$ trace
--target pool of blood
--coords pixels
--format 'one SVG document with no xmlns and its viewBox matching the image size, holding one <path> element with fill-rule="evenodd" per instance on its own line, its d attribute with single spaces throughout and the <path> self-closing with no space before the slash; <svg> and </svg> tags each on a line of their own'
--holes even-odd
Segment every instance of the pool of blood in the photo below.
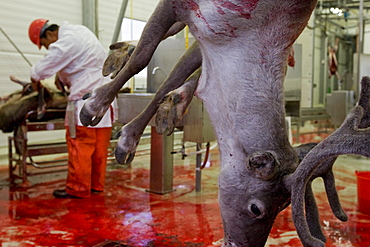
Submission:
<svg viewBox="0 0 370 247">
<path fill-rule="evenodd" d="M 65 181 L 65 174 L 45 176 L 41 178 L 33 177 L 28 187 L 10 186 L 6 179 L 7 170 L 0 171 L 0 243 L 4 246 L 94 246 L 106 241 L 116 241 L 127 246 L 220 246 L 223 235 L 222 222 L 217 200 L 217 177 L 219 169 L 219 161 L 213 160 L 211 166 L 202 171 L 202 192 L 195 192 L 195 181 L 194 164 L 174 166 L 174 191 L 164 195 L 159 195 L 147 192 L 149 185 L 149 171 L 146 167 L 133 164 L 131 169 L 110 169 L 107 174 L 105 191 L 85 199 L 55 199 L 52 195 L 53 190 L 63 188 Z M 318 189 L 315 193 L 318 204 L 321 222 L 327 241 L 326 246 L 370 246 L 370 216 L 357 211 L 357 204 L 356 195 L 352 193 L 355 189 L 356 181 L 354 174 L 350 174 L 343 168 L 337 177 L 337 187 L 342 205 L 349 218 L 348 222 L 341 222 L 335 218 L 331 211 L 323 190 Z M 273 227 L 266 246 L 302 246 L 292 221 L 290 206 L 278 215 Z"/>
</svg>

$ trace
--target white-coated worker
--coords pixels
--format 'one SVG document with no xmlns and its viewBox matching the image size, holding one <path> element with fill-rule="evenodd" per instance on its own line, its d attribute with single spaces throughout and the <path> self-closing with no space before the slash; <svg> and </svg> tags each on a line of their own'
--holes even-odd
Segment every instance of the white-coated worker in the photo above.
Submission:
<svg viewBox="0 0 370 247">
<path fill-rule="evenodd" d="M 81 124 L 78 117 L 81 109 L 84 103 L 82 99 L 83 95 L 89 92 L 107 82 L 107 79 L 102 76 L 102 67 L 107 55 L 96 36 L 86 27 L 81 25 L 74 25 L 64 22 L 60 25 L 50 24 L 48 20 L 44 19 L 36 19 L 29 25 L 29 37 L 33 43 L 37 45 L 40 50 L 43 45 L 47 50 L 47 54 L 31 68 L 31 80 L 34 88 L 38 88 L 40 81 L 57 74 L 55 82 L 59 89 L 67 89 L 69 93 L 68 98 L 67 114 L 65 118 L 66 134 L 66 139 L 68 150 L 68 174 L 66 182 L 66 188 L 61 190 L 54 190 L 53 195 L 57 198 L 80 198 L 89 197 L 92 192 L 102 192 L 104 188 L 109 140 L 110 142 L 113 116 L 113 111 L 108 111 L 99 124 L 93 127 L 86 127 Z"/>
</svg>

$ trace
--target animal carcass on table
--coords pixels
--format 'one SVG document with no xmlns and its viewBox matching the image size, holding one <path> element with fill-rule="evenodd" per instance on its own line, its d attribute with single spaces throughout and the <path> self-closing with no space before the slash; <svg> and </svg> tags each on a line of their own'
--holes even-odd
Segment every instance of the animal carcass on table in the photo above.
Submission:
<svg viewBox="0 0 370 247">
<path fill-rule="evenodd" d="M 23 123 L 27 120 L 32 121 L 46 121 L 50 119 L 60 118 L 64 118 L 65 113 L 63 111 L 51 112 L 46 112 L 39 120 L 35 114 L 27 116 L 29 112 L 37 110 L 40 104 L 43 104 L 46 109 L 66 109 L 67 103 L 67 98 L 65 94 L 60 91 L 50 88 L 44 87 L 43 92 L 44 94 L 41 102 L 38 92 L 33 91 L 30 83 L 23 82 L 11 76 L 11 80 L 23 86 L 23 89 L 13 93 L 3 98 L 5 102 L 4 104 L 0 105 L 0 129 L 5 133 L 14 132 L 15 127 Z"/>
<path fill-rule="evenodd" d="M 55 164 L 44 165 L 40 166 L 32 160 L 32 156 L 57 153 L 66 152 L 65 143 L 59 146 L 55 143 L 51 145 L 40 144 L 36 145 L 28 145 L 27 132 L 33 130 L 41 130 L 46 127 L 50 126 L 48 121 L 54 119 L 64 118 L 67 104 L 67 99 L 66 95 L 55 89 L 44 87 L 40 88 L 40 92 L 34 92 L 30 83 L 23 82 L 11 76 L 11 80 L 23 86 L 23 89 L 3 98 L 6 102 L 0 106 L 0 129 L 4 132 L 13 132 L 13 137 L 9 139 L 9 151 L 8 155 L 9 161 L 9 178 L 12 183 L 18 178 L 22 179 L 25 184 L 28 176 L 32 174 L 27 171 L 27 166 L 31 165 L 37 168 L 49 168 L 62 165 L 56 163 L 60 160 L 54 160 Z M 51 124 L 53 127 L 58 126 L 57 129 L 64 127 L 64 121 L 59 121 Z M 13 156 L 13 145 L 17 155 Z M 31 160 L 28 163 L 27 159 Z"/>
<path fill-rule="evenodd" d="M 158 109 L 166 119 L 159 119 L 159 124 L 170 122 L 179 115 L 166 113 L 175 111 L 188 103 L 190 97 L 185 97 L 196 87 L 195 95 L 203 101 L 212 122 L 216 134 L 220 152 L 219 201 L 224 229 L 224 239 L 223 246 L 257 247 L 264 246 L 276 216 L 291 203 L 294 222 L 299 236 L 304 246 L 324 246 L 325 238 L 320 226 L 318 211 L 311 187 L 312 180 L 320 176 L 324 179 L 329 200 L 336 217 L 344 222 L 347 218 L 339 204 L 332 167 L 338 155 L 345 154 L 357 154 L 370 157 L 370 88 L 370 78 L 362 79 L 362 91 L 359 103 L 352 111 L 339 129 L 316 146 L 312 143 L 294 148 L 289 143 L 285 120 L 283 83 L 287 66 L 288 55 L 294 42 L 306 26 L 317 1 L 311 0 L 161 0 L 148 22 L 138 44 L 127 63 L 111 82 L 93 90 L 88 96 L 80 115 L 81 121 L 84 125 L 95 125 L 108 109 L 116 94 L 128 79 L 145 67 L 165 34 L 176 22 L 182 22 L 188 25 L 190 30 L 197 41 L 183 56 L 158 91 L 154 101 L 149 104 L 143 113 L 122 128 L 121 135 L 116 148 L 116 160 L 122 163 L 132 161 L 146 120 L 154 115 L 157 108 L 158 98 L 167 94 L 167 98 L 174 99 L 171 104 L 163 103 L 165 109 Z M 202 71 L 197 70 L 201 62 Z M 183 86 L 176 88 L 186 81 Z"/>
</svg>

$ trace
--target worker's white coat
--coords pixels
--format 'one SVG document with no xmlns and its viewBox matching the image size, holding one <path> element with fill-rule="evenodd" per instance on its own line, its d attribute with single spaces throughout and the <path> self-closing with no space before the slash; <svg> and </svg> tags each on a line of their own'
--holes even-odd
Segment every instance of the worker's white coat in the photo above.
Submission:
<svg viewBox="0 0 370 247">
<path fill-rule="evenodd" d="M 60 81 L 68 87 L 70 93 L 67 100 L 75 102 L 76 112 L 79 126 L 83 126 L 79 119 L 79 113 L 84 103 L 82 96 L 105 83 L 109 80 L 102 76 L 102 68 L 107 55 L 96 36 L 86 27 L 81 25 L 72 25 L 67 22 L 63 22 L 59 27 L 58 40 L 50 45 L 46 55 L 31 68 L 31 77 L 38 81 L 52 76 L 58 73 Z M 100 122 L 96 127 L 110 127 L 112 122 L 111 112 L 109 110 Z M 66 123 L 69 121 L 66 118 Z M 67 106 L 67 111 L 69 110 Z"/>
</svg>

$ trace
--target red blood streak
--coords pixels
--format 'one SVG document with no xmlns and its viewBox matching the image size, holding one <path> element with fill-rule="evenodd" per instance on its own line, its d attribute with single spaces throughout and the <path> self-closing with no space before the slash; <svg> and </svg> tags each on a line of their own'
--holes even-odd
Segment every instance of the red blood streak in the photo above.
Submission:
<svg viewBox="0 0 370 247">
<path fill-rule="evenodd" d="M 237 1 L 237 4 L 231 3 L 230 1 L 224 0 L 212 0 L 215 5 L 218 9 L 219 14 L 225 14 L 225 12 L 221 9 L 224 8 L 229 9 L 229 10 L 240 13 L 240 16 L 246 19 L 250 19 L 251 18 L 251 14 L 253 11 L 257 6 L 259 0 L 250 0 L 244 1 L 246 0 Z"/>
<path fill-rule="evenodd" d="M 211 0 L 217 9 L 217 12 L 222 15 L 225 15 L 224 8 L 238 13 L 242 18 L 249 19 L 251 18 L 251 14 L 258 4 L 258 0 L 244 1 L 239 1 L 239 4 L 235 4 L 228 1 L 222 0 Z M 204 16 L 198 3 L 193 0 L 188 0 L 184 9 L 189 9 L 194 12 L 197 17 L 203 20 L 208 28 L 214 33 L 218 35 L 222 35 L 230 37 L 236 37 L 234 32 L 237 28 L 226 21 L 224 24 L 227 29 L 221 32 L 215 30 L 215 29 L 208 20 L 206 16 Z"/>
</svg>

